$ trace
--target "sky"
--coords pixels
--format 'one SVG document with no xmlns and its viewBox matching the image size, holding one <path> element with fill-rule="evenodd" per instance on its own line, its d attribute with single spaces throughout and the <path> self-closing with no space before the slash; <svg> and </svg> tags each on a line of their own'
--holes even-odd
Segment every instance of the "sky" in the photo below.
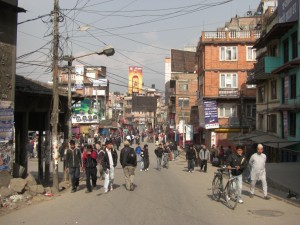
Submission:
<svg viewBox="0 0 300 225">
<path fill-rule="evenodd" d="M 160 91 L 164 91 L 165 75 L 165 58 L 170 56 L 170 50 L 197 46 L 202 31 L 214 31 L 219 27 L 223 27 L 225 23 L 235 16 L 245 16 L 248 10 L 255 10 L 261 0 L 138 0 L 59 0 L 60 15 L 59 29 L 60 39 L 59 56 L 70 55 L 75 57 L 102 50 L 106 46 L 112 46 L 116 52 L 113 56 L 109 57 L 94 54 L 74 61 L 72 65 L 107 66 L 107 77 L 110 82 L 110 91 L 119 91 L 123 93 L 127 91 L 129 66 L 138 66 L 143 68 L 143 79 L 144 87 L 151 87 L 152 83 Z M 26 9 L 27 13 L 19 13 L 18 20 L 17 65 L 17 74 L 35 80 L 46 82 L 52 80 L 51 62 L 53 19 L 52 15 L 54 0 L 19 0 L 19 7 Z M 60 66 L 66 65 L 65 61 L 61 61 Z"/>
</svg>

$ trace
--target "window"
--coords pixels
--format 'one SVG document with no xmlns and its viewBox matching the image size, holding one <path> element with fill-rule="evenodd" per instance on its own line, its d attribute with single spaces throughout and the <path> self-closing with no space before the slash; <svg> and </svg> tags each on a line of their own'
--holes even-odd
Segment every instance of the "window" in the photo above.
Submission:
<svg viewBox="0 0 300 225">
<path fill-rule="evenodd" d="M 295 137 L 296 135 L 296 113 L 294 112 L 290 112 L 289 115 L 289 135 Z"/>
<path fill-rule="evenodd" d="M 247 104 L 246 107 L 246 116 L 248 117 L 255 118 L 256 114 L 256 105 L 254 104 Z"/>
<path fill-rule="evenodd" d="M 179 84 L 179 91 L 188 91 L 188 84 Z"/>
<path fill-rule="evenodd" d="M 258 101 L 259 103 L 263 103 L 264 101 L 265 95 L 264 91 L 265 93 L 264 86 L 260 86 L 262 87 L 258 87 Z"/>
<path fill-rule="evenodd" d="M 220 47 L 220 61 L 236 61 L 238 56 L 237 57 L 238 50 L 237 52 L 237 47 L 235 46 L 228 47 L 222 46 L 224 47 Z"/>
<path fill-rule="evenodd" d="M 236 104 L 219 104 L 218 110 L 219 112 L 219 117 L 237 117 L 237 108 Z"/>
<path fill-rule="evenodd" d="M 220 77 L 220 88 L 237 88 L 238 81 L 237 74 L 221 74 Z"/>
<path fill-rule="evenodd" d="M 297 40 L 298 36 L 297 38 L 297 33 L 295 33 L 297 32 L 293 33 L 291 37 L 292 41 L 292 58 L 294 59 L 298 57 L 298 45 Z"/>
<path fill-rule="evenodd" d="M 268 46 L 268 52 L 269 56 L 275 56 L 273 57 L 278 56 L 278 52 L 277 48 L 278 50 L 277 44 L 273 44 L 275 43 L 271 44 Z"/>
<path fill-rule="evenodd" d="M 290 78 L 290 86 L 289 84 L 290 90 L 290 99 L 295 99 L 296 97 L 296 75 L 294 74 L 295 75 L 291 75 Z"/>
<path fill-rule="evenodd" d="M 259 130 L 263 130 L 263 114 L 259 114 L 258 117 L 258 128 Z"/>
<path fill-rule="evenodd" d="M 283 40 L 283 53 L 284 63 L 288 62 L 289 60 L 289 45 L 288 47 L 289 42 L 288 44 L 288 40 L 287 38 L 284 42 Z"/>
<path fill-rule="evenodd" d="M 252 46 L 247 46 L 246 52 L 247 56 L 247 61 L 255 61 L 256 59 L 256 49 L 252 49 Z"/>
<path fill-rule="evenodd" d="M 180 98 L 179 97 L 178 102 L 179 107 L 189 107 L 189 98 Z"/>
<path fill-rule="evenodd" d="M 272 101 L 273 99 L 277 99 L 277 81 L 276 80 L 272 80 L 271 83 L 271 97 Z"/>
<path fill-rule="evenodd" d="M 272 115 L 268 115 L 268 132 L 271 132 L 276 133 L 277 129 L 277 115 L 275 114 L 270 114 Z"/>
</svg>

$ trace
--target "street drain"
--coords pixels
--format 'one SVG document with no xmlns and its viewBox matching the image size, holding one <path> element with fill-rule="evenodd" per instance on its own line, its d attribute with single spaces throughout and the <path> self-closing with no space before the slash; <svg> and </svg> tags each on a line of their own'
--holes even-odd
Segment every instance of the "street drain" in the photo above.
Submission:
<svg viewBox="0 0 300 225">
<path fill-rule="evenodd" d="M 280 211 L 272 210 L 249 210 L 249 212 L 255 215 L 257 215 L 269 217 L 278 217 L 284 215 L 284 213 Z"/>
</svg>

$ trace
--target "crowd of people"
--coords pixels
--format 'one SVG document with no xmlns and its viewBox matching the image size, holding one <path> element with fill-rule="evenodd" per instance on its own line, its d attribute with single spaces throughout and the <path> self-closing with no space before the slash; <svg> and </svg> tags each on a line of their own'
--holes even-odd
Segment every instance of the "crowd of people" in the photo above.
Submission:
<svg viewBox="0 0 300 225">
<path fill-rule="evenodd" d="M 79 142 L 76 147 L 76 140 L 71 140 L 68 146 L 62 145 L 65 149 L 64 153 L 62 157 L 65 161 L 65 167 L 70 176 L 72 185 L 71 192 L 77 192 L 79 184 L 80 171 L 84 171 L 86 179 L 86 193 L 90 193 L 97 188 L 97 180 L 103 180 L 103 192 L 106 193 L 113 191 L 114 187 L 115 168 L 119 161 L 123 170 L 126 190 L 133 191 L 135 186 L 134 184 L 135 170 L 148 172 L 150 163 L 149 151 L 153 151 L 156 157 L 156 168 L 159 172 L 162 168 L 169 169 L 169 161 L 173 161 L 177 160 L 179 155 L 178 144 L 174 142 L 157 141 L 154 149 L 149 150 L 149 147 L 144 138 L 140 141 L 140 136 L 133 136 L 129 134 L 123 139 L 116 136 L 114 138 L 100 137 L 95 140 L 95 144 L 88 144 Z M 213 146 L 209 150 L 205 145 L 189 144 L 185 150 L 181 149 L 180 153 L 185 153 L 185 159 L 187 163 L 187 171 L 191 173 L 195 172 L 195 167 L 199 167 L 199 171 L 207 173 L 209 161 L 214 166 L 224 166 L 231 172 L 231 176 L 237 177 L 238 199 L 238 203 L 243 203 L 242 196 L 242 189 L 243 175 L 245 171 L 251 168 L 248 176 L 251 178 L 250 189 L 250 197 L 254 197 L 254 191 L 257 180 L 261 180 L 263 185 L 264 198 L 268 200 L 269 198 L 267 191 L 266 173 L 265 170 L 266 156 L 263 152 L 263 146 L 259 144 L 257 147 L 257 153 L 253 154 L 248 162 L 245 156 L 243 146 L 238 146 L 233 151 L 229 145 L 225 151 L 223 146 Z M 123 149 L 119 148 L 123 141 Z M 154 141 L 158 138 L 154 136 Z M 132 147 L 135 143 L 135 148 Z"/>
</svg>

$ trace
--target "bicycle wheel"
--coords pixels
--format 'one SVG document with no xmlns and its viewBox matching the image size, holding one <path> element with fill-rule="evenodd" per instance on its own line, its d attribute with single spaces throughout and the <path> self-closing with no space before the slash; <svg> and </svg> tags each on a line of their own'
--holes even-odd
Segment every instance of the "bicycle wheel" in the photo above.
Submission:
<svg viewBox="0 0 300 225">
<path fill-rule="evenodd" d="M 212 199 L 218 201 L 220 200 L 221 194 L 221 180 L 219 176 L 215 176 L 212 183 Z"/>
<path fill-rule="evenodd" d="M 228 207 L 232 209 L 236 209 L 235 208 L 237 204 L 238 197 L 237 182 L 234 178 L 233 180 L 229 180 L 226 186 L 224 191 L 225 195 L 225 199 Z"/>
</svg>

